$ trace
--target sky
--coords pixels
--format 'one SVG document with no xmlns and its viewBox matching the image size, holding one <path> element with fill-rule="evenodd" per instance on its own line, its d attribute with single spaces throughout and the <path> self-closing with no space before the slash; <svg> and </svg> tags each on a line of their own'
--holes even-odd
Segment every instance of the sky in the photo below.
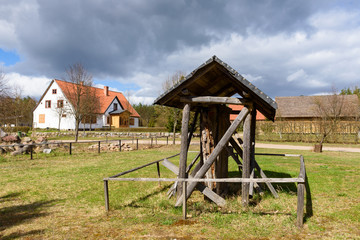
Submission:
<svg viewBox="0 0 360 240">
<path fill-rule="evenodd" d="M 172 0 L 31 0 L 0 0 L 0 69 L 4 74 L 9 84 L 18 87 L 23 95 L 39 99 L 52 79 L 66 79 L 66 68 L 76 63 L 81 63 L 88 72 L 92 74 L 95 86 L 102 87 L 106 85 L 111 89 L 123 92 L 132 103 L 151 104 L 163 92 L 162 83 L 176 72 L 189 73 L 214 55 L 231 66 L 270 97 L 285 96 L 314 95 L 328 93 L 334 88 L 339 90 L 360 85 L 360 1 L 334 0 L 226 0 Z"/>
</svg>

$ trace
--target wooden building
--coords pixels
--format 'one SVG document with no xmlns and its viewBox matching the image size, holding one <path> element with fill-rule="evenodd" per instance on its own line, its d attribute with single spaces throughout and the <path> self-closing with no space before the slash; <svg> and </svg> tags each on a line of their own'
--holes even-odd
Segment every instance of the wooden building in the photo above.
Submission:
<svg viewBox="0 0 360 240">
<path fill-rule="evenodd" d="M 258 165 L 255 160 L 254 154 L 255 144 L 255 130 L 257 110 L 267 118 L 273 121 L 276 113 L 277 103 L 272 99 L 243 77 L 235 70 L 215 56 L 214 56 L 192 72 L 184 79 L 156 99 L 155 104 L 183 109 L 180 158 L 178 172 L 178 178 L 216 178 L 228 178 L 228 157 L 232 156 L 239 166 L 243 178 L 254 177 L 254 170 Z M 195 188 L 199 189 L 202 193 L 219 205 L 223 205 L 226 201 L 221 197 L 227 193 L 227 186 L 226 182 L 218 183 L 211 182 L 204 186 L 195 182 L 190 182 L 186 190 L 186 199 L 190 196 Z M 201 143 L 199 156 L 187 167 L 187 154 L 195 124 L 196 118 L 200 118 Z M 249 195 L 255 185 L 248 182 L 242 182 L 242 200 L 244 205 L 248 205 Z M 236 140 L 232 137 L 239 125 L 243 123 L 244 134 L 242 139 Z M 178 197 L 176 205 L 180 205 L 183 198 L 181 184 L 178 187 Z M 228 104 L 243 105 L 241 111 L 233 112 Z M 189 129 L 190 110 L 195 112 L 194 122 Z M 230 123 L 230 117 L 231 113 L 237 113 L 236 118 Z M 201 159 L 190 173 L 192 167 L 199 157 Z M 237 157 L 241 157 L 243 161 L 242 165 Z M 236 93 L 241 98 L 233 98 Z M 235 148 L 237 155 L 232 152 Z M 272 184 L 266 183 L 271 188 Z"/>
</svg>

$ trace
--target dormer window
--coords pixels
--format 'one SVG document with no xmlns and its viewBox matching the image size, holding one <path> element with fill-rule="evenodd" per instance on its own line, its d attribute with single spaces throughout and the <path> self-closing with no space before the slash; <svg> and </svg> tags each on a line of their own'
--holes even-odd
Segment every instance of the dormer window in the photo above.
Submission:
<svg viewBox="0 0 360 240">
<path fill-rule="evenodd" d="M 114 111 L 118 109 L 118 104 L 116 103 L 113 104 L 113 109 Z"/>
<path fill-rule="evenodd" d="M 57 94 L 57 89 L 52 89 L 52 94 Z"/>
</svg>

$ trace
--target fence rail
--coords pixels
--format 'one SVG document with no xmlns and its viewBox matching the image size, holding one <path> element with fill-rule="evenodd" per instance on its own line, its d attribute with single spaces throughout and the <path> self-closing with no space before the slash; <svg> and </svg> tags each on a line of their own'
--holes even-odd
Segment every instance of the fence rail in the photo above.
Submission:
<svg viewBox="0 0 360 240">
<path fill-rule="evenodd" d="M 216 179 L 172 178 L 160 178 L 159 162 L 172 158 L 180 154 L 173 155 L 167 158 L 165 158 L 140 166 L 103 179 L 104 183 L 105 207 L 106 211 L 109 212 L 109 198 L 108 181 L 133 181 L 156 182 L 178 182 L 183 184 L 183 191 L 186 191 L 186 184 L 189 182 L 222 182 L 241 183 L 245 182 L 250 183 L 298 183 L 297 192 L 297 226 L 302 228 L 304 219 L 304 211 L 305 191 L 306 193 L 306 209 L 307 214 L 312 214 L 312 207 L 310 189 L 307 181 L 305 165 L 304 159 L 302 155 L 290 154 L 278 154 L 258 153 L 254 155 L 270 156 L 291 157 L 299 157 L 300 161 L 300 170 L 298 178 L 220 178 Z M 119 178 L 117 177 L 122 176 L 128 173 L 133 172 L 145 167 L 155 164 L 157 164 L 158 174 L 158 178 Z M 185 197 L 183 197 L 183 218 L 186 219 L 187 205 L 187 201 Z"/>
</svg>

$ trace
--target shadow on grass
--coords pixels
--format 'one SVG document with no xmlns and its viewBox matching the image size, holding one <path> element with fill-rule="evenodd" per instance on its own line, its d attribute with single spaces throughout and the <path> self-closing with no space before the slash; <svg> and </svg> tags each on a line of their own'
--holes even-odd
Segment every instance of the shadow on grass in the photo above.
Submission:
<svg viewBox="0 0 360 240">
<path fill-rule="evenodd" d="M 32 235 L 37 235 L 37 236 L 42 233 L 43 233 L 43 230 L 31 230 L 33 231 L 23 232 L 16 232 L 9 235 L 5 236 L 0 235 L 0 238 L 3 240 L 8 240 L 17 239 L 25 237 L 28 237 Z"/>
<path fill-rule="evenodd" d="M 52 200 L 50 201 L 37 201 L 32 203 L 16 205 L 0 208 L 0 232 L 8 228 L 19 225 L 29 220 L 49 215 L 43 209 L 49 207 L 56 201 Z M 8 236 L 1 236 L 1 239 L 12 239 L 41 232 L 43 230 L 33 230 L 35 231 L 13 233 Z M 11 193 L 0 197 L 1 202 L 10 201 L 14 201 L 14 198 L 20 196 L 22 193 Z"/>
<path fill-rule="evenodd" d="M 167 184 L 169 185 L 161 186 L 161 188 L 153 192 L 139 198 L 133 200 L 129 203 L 124 205 L 121 205 L 114 208 L 116 209 L 122 209 L 126 207 L 142 208 L 145 206 L 141 206 L 137 204 L 137 203 L 145 200 L 151 197 L 161 193 L 167 190 L 172 184 Z"/>
</svg>

